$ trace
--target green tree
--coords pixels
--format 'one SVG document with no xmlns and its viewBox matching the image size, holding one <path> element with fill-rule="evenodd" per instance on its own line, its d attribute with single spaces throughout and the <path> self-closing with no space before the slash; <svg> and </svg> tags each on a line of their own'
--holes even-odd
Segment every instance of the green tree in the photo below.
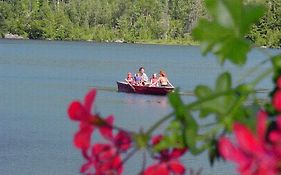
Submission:
<svg viewBox="0 0 281 175">
<path fill-rule="evenodd" d="M 4 1 L 0 1 L 0 37 L 4 37 L 2 36 L 8 31 L 7 20 L 5 19 L 8 19 L 12 14 L 11 15 L 12 9 L 12 8 L 10 4 Z"/>
<path fill-rule="evenodd" d="M 254 25 L 253 25 L 252 29 L 249 34 L 248 37 L 258 45 L 261 46 L 277 47 L 281 47 L 281 17 L 280 19 L 281 13 L 281 1 L 277 0 L 267 0 L 265 3 L 267 9 L 265 15 L 261 18 L 259 22 Z"/>
<path fill-rule="evenodd" d="M 18 1 L 14 0 L 0 0 L 0 33 L 12 33 L 33 39 L 38 39 L 81 40 L 79 39 L 87 40 L 96 38 L 100 41 L 119 39 L 123 39 L 130 42 L 156 40 L 166 39 L 166 41 L 173 40 L 190 40 L 190 33 L 199 18 L 203 16 L 209 19 L 211 17 L 206 15 L 206 10 L 202 4 L 207 0 L 108 0 L 22 0 Z M 264 45 L 272 47 L 280 47 L 281 43 L 281 30 L 281 0 L 267 0 L 263 3 L 267 6 L 267 11 L 262 19 L 253 25 L 251 29 L 245 36 L 258 45 Z M 256 4 L 257 2 L 253 0 L 244 0 L 244 4 Z M 93 36 L 94 33 L 100 37 Z M 101 29 L 102 33 L 96 30 Z"/>
</svg>

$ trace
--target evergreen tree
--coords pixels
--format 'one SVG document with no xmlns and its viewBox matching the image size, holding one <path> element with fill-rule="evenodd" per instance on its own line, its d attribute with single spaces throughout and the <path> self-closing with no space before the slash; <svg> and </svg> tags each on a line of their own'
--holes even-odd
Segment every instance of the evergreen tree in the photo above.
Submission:
<svg viewBox="0 0 281 175">
<path fill-rule="evenodd" d="M 0 37 L 7 33 L 17 34 L 32 39 L 82 40 L 113 41 L 119 39 L 131 42 L 142 41 L 157 40 L 161 39 L 168 40 L 181 40 L 188 39 L 191 31 L 201 16 L 209 18 L 205 13 L 204 4 L 204 0 L 0 0 Z M 266 0 L 265 2 L 267 9 L 265 16 L 256 24 L 252 28 L 247 37 L 258 45 L 265 45 L 273 47 L 281 47 L 281 0 Z M 245 3 L 258 3 L 253 0 L 244 0 Z"/>
</svg>

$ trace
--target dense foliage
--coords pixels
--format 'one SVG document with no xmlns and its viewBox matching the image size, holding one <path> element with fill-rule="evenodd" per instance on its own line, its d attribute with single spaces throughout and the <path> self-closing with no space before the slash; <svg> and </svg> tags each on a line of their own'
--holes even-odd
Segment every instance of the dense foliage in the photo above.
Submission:
<svg viewBox="0 0 281 175">
<path fill-rule="evenodd" d="M 185 42 L 190 42 L 190 31 L 201 16 L 206 16 L 206 11 L 203 4 L 203 0 L 105 0 L 0 0 L 0 33 L 2 36 L 7 33 L 17 34 L 26 38 L 35 39 L 75 40 L 84 40 L 107 41 L 123 40 L 129 42 L 143 41 L 146 42 L 154 40 L 163 40 L 167 42 L 174 40 Z M 281 43 L 281 34 L 280 30 L 281 26 L 281 2 L 278 0 L 267 0 L 265 3 L 268 8 L 264 17 L 252 27 L 252 31 L 244 35 L 259 45 L 266 45 L 274 47 L 280 47 Z M 246 4 L 252 1 L 245 1 Z"/>
</svg>

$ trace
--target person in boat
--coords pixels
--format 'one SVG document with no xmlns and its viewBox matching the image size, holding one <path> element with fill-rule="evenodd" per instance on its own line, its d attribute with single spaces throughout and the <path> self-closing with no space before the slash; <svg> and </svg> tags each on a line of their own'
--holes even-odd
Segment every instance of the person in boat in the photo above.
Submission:
<svg viewBox="0 0 281 175">
<path fill-rule="evenodd" d="M 158 85 L 158 80 L 157 75 L 155 72 L 152 76 L 152 78 L 150 80 L 150 85 L 148 86 L 153 87 L 157 87 Z"/>
<path fill-rule="evenodd" d="M 144 67 L 140 67 L 139 70 L 140 75 L 142 79 L 141 80 L 143 84 L 144 85 L 148 84 L 148 82 L 149 80 L 147 75 L 146 75 Z"/>
<path fill-rule="evenodd" d="M 160 70 L 159 75 L 158 81 L 157 81 L 160 85 L 160 86 L 164 87 L 168 86 L 172 86 L 167 77 L 166 73 L 162 70 Z"/>
<path fill-rule="evenodd" d="M 142 85 L 142 78 L 140 73 L 138 73 L 140 72 L 136 73 L 134 77 L 135 83 L 133 84 L 138 85 Z"/>
<path fill-rule="evenodd" d="M 133 77 L 131 72 L 128 72 L 127 77 L 125 80 L 127 82 L 131 84 L 134 84 L 135 82 L 134 78 Z"/>
</svg>

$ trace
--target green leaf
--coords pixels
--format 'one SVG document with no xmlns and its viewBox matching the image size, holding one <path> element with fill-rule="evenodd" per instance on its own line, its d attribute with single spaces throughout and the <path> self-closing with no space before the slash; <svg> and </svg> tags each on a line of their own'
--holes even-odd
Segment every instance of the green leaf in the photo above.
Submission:
<svg viewBox="0 0 281 175">
<path fill-rule="evenodd" d="M 230 16 L 228 20 L 231 20 L 232 21 L 232 25 L 233 27 L 238 26 L 240 25 L 243 19 L 242 20 L 242 15 L 241 11 L 243 8 L 242 1 L 240 0 L 234 0 L 236 1 L 230 0 L 224 0 L 222 1 L 226 8 L 227 9 L 228 9 L 229 16 Z M 222 12 L 221 15 L 223 15 Z M 236 32 L 238 32 L 237 30 Z"/>
<path fill-rule="evenodd" d="M 229 37 L 225 39 L 222 46 L 221 46 L 219 51 L 215 52 L 213 52 L 217 55 L 221 62 L 225 62 L 223 61 L 228 58 L 229 60 L 235 64 L 239 65 L 243 65 L 246 61 L 247 53 L 248 53 L 250 49 L 250 45 L 249 42 L 243 39 L 241 39 L 233 37 Z"/>
<path fill-rule="evenodd" d="M 179 90 L 177 89 L 173 92 L 168 94 L 168 98 L 170 103 L 172 106 L 172 107 L 176 108 L 177 106 L 178 105 L 182 103 L 181 98 L 180 100 Z"/>
<path fill-rule="evenodd" d="M 188 147 L 191 152 L 195 149 L 196 149 L 196 141 L 198 129 L 198 126 L 196 122 L 190 114 L 188 114 L 184 121 L 183 126 L 183 140 L 184 142 Z"/>
<path fill-rule="evenodd" d="M 200 85 L 196 87 L 195 91 L 195 95 L 200 99 L 206 98 L 206 97 L 210 96 L 213 92 L 208 86 Z M 200 109 L 200 113 L 199 117 L 202 118 L 207 117 L 210 112 L 210 111 L 204 108 L 198 108 L 196 109 Z"/>
<path fill-rule="evenodd" d="M 171 121 L 165 131 L 163 138 L 159 144 L 155 145 L 153 149 L 156 151 L 160 151 L 165 149 L 174 148 L 182 148 L 184 147 L 182 135 L 182 122 L 181 122 L 178 120 L 175 120 Z"/>
<path fill-rule="evenodd" d="M 222 73 L 217 79 L 216 82 L 216 86 L 214 90 L 211 90 L 209 87 L 200 85 L 196 87 L 195 92 L 195 94 L 199 101 L 204 101 L 195 107 L 191 109 L 195 110 L 199 110 L 200 112 L 200 117 L 204 117 L 211 113 L 214 113 L 219 116 L 223 117 L 230 109 L 236 98 L 234 93 L 230 93 L 221 95 L 212 99 L 205 101 L 209 98 L 215 94 L 223 93 L 231 90 L 231 76 L 228 72 L 224 72 L 226 73 Z"/>
<path fill-rule="evenodd" d="M 196 140 L 198 129 L 198 125 L 194 118 L 192 116 L 187 110 L 182 101 L 178 92 L 178 90 L 177 90 L 174 92 L 169 94 L 168 98 L 176 114 L 176 119 L 180 124 L 181 125 L 180 132 L 179 136 L 182 136 L 182 138 L 184 145 L 189 146 L 187 147 L 191 150 L 194 150 L 196 146 Z"/>
<path fill-rule="evenodd" d="M 265 10 L 264 6 L 255 4 L 251 4 L 243 6 L 241 19 L 241 27 L 240 25 L 241 34 L 243 35 L 247 34 L 250 29 L 252 25 L 253 24 L 259 20 L 263 15 L 265 11 Z"/>
<path fill-rule="evenodd" d="M 281 69 L 281 55 L 277 55 L 271 58 L 274 69 Z"/>
<path fill-rule="evenodd" d="M 195 90 L 195 95 L 199 98 L 203 98 L 212 94 L 212 90 L 207 86 L 202 85 L 198 85 Z"/>
<path fill-rule="evenodd" d="M 218 21 L 222 26 L 228 27 L 233 25 L 233 19 L 230 13 L 231 12 L 226 5 L 226 3 L 227 1 L 206 0 L 206 6 L 208 10 L 208 11 L 211 15 L 213 17 L 214 21 Z"/>
<path fill-rule="evenodd" d="M 149 140 L 149 136 L 143 133 L 139 133 L 141 134 L 134 134 L 134 136 L 133 136 L 136 143 L 137 148 L 141 149 L 146 147 Z"/>
<path fill-rule="evenodd" d="M 153 150 L 153 151 L 158 152 L 163 150 L 168 149 L 174 146 L 175 145 L 171 143 L 170 138 L 170 137 L 165 135 L 162 139 L 158 144 L 154 145 Z"/>
<path fill-rule="evenodd" d="M 241 94 L 242 95 L 246 95 L 250 94 L 253 90 L 253 88 L 252 84 L 242 84 L 237 87 L 236 88 L 237 92 Z"/>
<path fill-rule="evenodd" d="M 246 62 L 247 54 L 250 49 L 250 44 L 244 37 L 248 32 L 251 26 L 262 16 L 264 9 L 262 6 L 255 5 L 249 4 L 244 6 L 242 0 L 206 0 L 205 2 L 208 11 L 210 15 L 210 20 L 200 19 L 197 25 L 192 32 L 193 39 L 200 41 L 203 54 L 207 54 L 209 52 L 213 52 L 219 59 L 222 64 L 227 59 L 233 63 L 238 65 L 242 65 Z"/>
<path fill-rule="evenodd" d="M 274 71 L 274 81 L 278 79 L 277 78 L 281 75 L 281 55 L 277 55 L 271 58 Z"/>
<path fill-rule="evenodd" d="M 185 117 L 187 113 L 186 114 L 186 110 L 183 102 L 182 101 L 180 96 L 179 93 L 178 88 L 175 92 L 169 93 L 168 98 L 172 107 L 173 107 L 176 113 L 176 117 L 181 120 Z"/>
<path fill-rule="evenodd" d="M 216 84 L 216 91 L 219 92 L 225 91 L 230 89 L 231 87 L 231 76 L 229 72 L 224 72 L 226 73 L 222 73 L 217 79 Z"/>
</svg>

